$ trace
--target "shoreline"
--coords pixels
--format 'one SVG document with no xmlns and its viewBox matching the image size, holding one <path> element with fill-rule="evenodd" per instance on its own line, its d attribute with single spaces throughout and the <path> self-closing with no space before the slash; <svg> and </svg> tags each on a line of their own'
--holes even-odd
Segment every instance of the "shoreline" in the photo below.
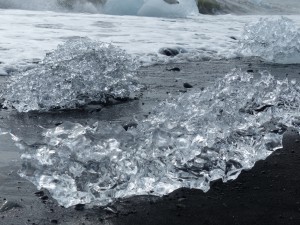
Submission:
<svg viewBox="0 0 300 225">
<path fill-rule="evenodd" d="M 11 209 L 0 212 L 0 224 L 13 224 L 17 225 L 26 224 L 70 224 L 74 225 L 105 224 L 120 224 L 124 225 L 147 224 L 235 224 L 239 225 L 268 224 L 300 224 L 300 145 L 297 136 L 286 142 L 285 149 L 278 150 L 265 160 L 257 162 L 251 170 L 242 172 L 236 180 L 226 183 L 219 181 L 212 182 L 210 191 L 204 193 L 200 190 L 179 189 L 168 195 L 161 198 L 148 196 L 138 196 L 122 200 L 108 207 L 95 207 L 90 209 L 82 207 L 65 208 L 58 206 L 56 202 L 47 192 L 37 193 L 37 189 L 28 181 L 18 176 L 17 172 L 20 167 L 19 151 L 7 137 L 0 139 L 3 143 L 0 148 L 0 207 L 7 201 L 14 204 Z M 29 136 L 35 132 L 33 128 L 37 125 L 46 125 L 58 123 L 67 120 L 74 122 L 83 122 L 87 120 L 100 120 L 111 121 L 123 124 L 131 121 L 134 114 L 138 117 L 144 117 L 161 101 L 167 98 L 170 93 L 174 96 L 191 89 L 183 87 L 186 82 L 193 86 L 192 90 L 204 88 L 236 67 L 258 76 L 259 71 L 268 70 L 275 78 L 282 79 L 287 76 L 291 79 L 296 78 L 299 82 L 300 65 L 285 65 L 265 63 L 255 58 L 243 59 L 217 60 L 179 64 L 159 65 L 141 68 L 139 76 L 141 80 L 147 87 L 139 99 L 108 106 L 93 105 L 80 110 L 75 110 L 67 112 L 45 113 L 11 114 L 4 110 L 0 110 L 0 127 L 13 127 L 17 129 L 21 124 L 27 128 L 19 132 L 27 132 Z"/>
</svg>

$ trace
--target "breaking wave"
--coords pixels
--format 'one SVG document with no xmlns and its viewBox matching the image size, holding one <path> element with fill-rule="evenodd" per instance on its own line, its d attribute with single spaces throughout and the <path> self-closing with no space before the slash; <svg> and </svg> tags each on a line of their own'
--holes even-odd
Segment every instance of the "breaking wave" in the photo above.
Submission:
<svg viewBox="0 0 300 225">
<path fill-rule="evenodd" d="M 7 107 L 12 107 L 16 109 L 20 112 L 26 112 L 36 110 L 45 111 L 57 108 L 64 109 L 76 108 L 94 101 L 99 102 L 105 102 L 110 98 L 131 98 L 140 89 L 136 77 L 136 71 L 137 65 L 134 59 L 123 50 L 110 44 L 93 41 L 87 38 L 71 40 L 59 46 L 52 52 L 48 53 L 41 63 L 28 70 L 16 73 L 9 77 L 6 88 L 2 92 L 2 98 L 5 99 L 4 105 Z"/>
<path fill-rule="evenodd" d="M 221 178 L 225 181 L 235 179 L 243 169 L 250 169 L 257 160 L 264 159 L 275 150 L 281 146 L 282 135 L 288 126 L 295 126 L 299 124 L 300 89 L 296 81 L 277 80 L 266 72 L 262 73 L 261 78 L 255 79 L 249 74 L 237 70 L 200 92 L 194 91 L 167 100 L 161 103 L 148 118 L 137 122 L 137 128 L 131 127 L 126 131 L 122 126 L 104 122 L 98 122 L 87 127 L 77 123 L 66 122 L 54 128 L 44 130 L 43 137 L 37 144 L 27 145 L 20 139 L 14 137 L 24 151 L 22 157 L 24 163 L 21 175 L 29 180 L 39 188 L 47 188 L 58 203 L 66 207 L 79 204 L 105 205 L 119 198 L 124 198 L 135 195 L 154 195 L 161 196 L 169 193 L 181 187 L 194 188 L 208 191 L 211 181 Z"/>
<path fill-rule="evenodd" d="M 238 53 L 243 56 L 258 56 L 266 60 L 271 62 L 287 64 L 300 63 L 300 31 L 297 27 L 292 20 L 283 17 L 276 20 L 265 19 L 261 19 L 257 22 L 245 26 L 243 34 L 240 40 L 240 46 L 238 50 Z"/>
</svg>

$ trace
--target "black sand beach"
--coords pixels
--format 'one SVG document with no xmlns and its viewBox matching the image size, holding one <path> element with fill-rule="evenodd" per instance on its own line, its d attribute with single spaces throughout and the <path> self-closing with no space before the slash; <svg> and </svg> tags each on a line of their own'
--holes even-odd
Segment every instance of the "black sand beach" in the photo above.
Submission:
<svg viewBox="0 0 300 225">
<path fill-rule="evenodd" d="M 214 182 L 208 192 L 204 193 L 200 190 L 193 190 L 181 189 L 161 198 L 145 196 L 139 196 L 121 200 L 110 206 L 89 208 L 85 206 L 65 208 L 58 206 L 45 189 L 40 192 L 29 182 L 19 177 L 17 173 L 21 165 L 19 157 L 20 153 L 8 136 L 1 137 L 0 142 L 0 225 L 7 225 L 34 225 L 52 224 L 75 225 L 112 224 L 132 225 L 147 224 L 218 225 L 234 224 L 239 225 L 253 225 L 257 224 L 266 225 L 288 224 L 295 225 L 300 224 L 300 138 L 297 134 L 290 133 L 290 136 L 284 135 L 284 149 L 278 150 L 265 160 L 256 163 L 255 167 L 248 171 L 244 171 L 236 180 L 226 183 L 219 181 Z M 282 79 L 286 77 L 299 79 L 300 73 L 300 65 L 281 65 L 269 64 L 262 62 L 258 59 L 247 59 L 220 60 L 181 64 L 159 65 L 140 69 L 140 80 L 147 86 L 138 99 L 107 106 L 91 105 L 79 110 L 51 113 L 38 113 L 18 114 L 1 108 L 0 115 L 0 127 L 13 127 L 16 131 L 28 136 L 37 132 L 36 125 L 50 126 L 66 120 L 83 123 L 88 120 L 105 120 L 125 124 L 132 121 L 134 115 L 145 118 L 157 103 L 167 98 L 169 93 L 174 95 L 194 89 L 204 88 L 233 69 L 238 68 L 258 75 L 258 71 L 267 70 L 278 79 Z M 193 87 L 188 89 L 186 83 Z M 1 77 L 2 81 L 7 78 Z"/>
</svg>

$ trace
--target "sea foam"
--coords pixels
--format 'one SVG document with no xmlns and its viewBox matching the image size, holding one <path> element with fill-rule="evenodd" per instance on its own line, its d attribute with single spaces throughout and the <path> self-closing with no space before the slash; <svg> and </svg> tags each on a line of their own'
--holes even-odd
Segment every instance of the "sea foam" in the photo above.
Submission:
<svg viewBox="0 0 300 225">
<path fill-rule="evenodd" d="M 61 45 L 55 50 L 47 54 L 40 64 L 30 69 L 13 74 L 8 80 L 6 87 L 2 92 L 2 98 L 5 99 L 4 105 L 8 107 L 12 107 L 16 109 L 20 112 L 26 112 L 36 110 L 45 111 L 57 108 L 64 109 L 76 108 L 94 101 L 104 102 L 109 98 L 130 98 L 140 89 L 136 77 L 136 70 L 137 66 L 134 59 L 123 50 L 110 44 L 93 41 L 87 38 L 81 38 L 68 41 Z"/>
<path fill-rule="evenodd" d="M 105 205 L 118 199 L 136 195 L 154 195 L 161 196 L 169 193 L 181 187 L 200 189 L 207 192 L 210 187 L 210 182 L 217 179 L 227 181 L 236 178 L 242 170 L 251 168 L 257 160 L 264 159 L 275 150 L 281 146 L 282 135 L 288 126 L 296 126 L 299 122 L 300 89 L 296 81 L 277 80 L 265 71 L 260 78 L 256 80 L 249 74 L 236 70 L 219 80 L 212 86 L 201 91 L 197 90 L 167 100 L 158 105 L 149 117 L 138 122 L 138 126 L 125 131 L 123 127 L 114 123 L 100 122 L 88 126 L 77 123 L 66 122 L 54 128 L 44 130 L 42 139 L 36 144 L 27 145 L 21 140 L 15 139 L 22 144 L 23 153 L 22 157 L 24 164 L 20 175 L 31 181 L 39 188 L 47 188 L 58 203 L 66 207 L 78 204 Z"/>
</svg>

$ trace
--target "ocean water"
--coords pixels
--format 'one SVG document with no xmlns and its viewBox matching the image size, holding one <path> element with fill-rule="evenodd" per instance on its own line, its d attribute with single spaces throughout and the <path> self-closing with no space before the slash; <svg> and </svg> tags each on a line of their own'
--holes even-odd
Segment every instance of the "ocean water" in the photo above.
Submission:
<svg viewBox="0 0 300 225">
<path fill-rule="evenodd" d="M 182 7 L 186 10 L 174 9 L 174 14 L 163 13 L 155 17 L 151 17 L 131 15 L 120 16 L 110 15 L 106 13 L 74 13 L 74 11 L 62 12 L 57 8 L 57 1 L 47 1 L 47 4 L 43 4 L 38 0 L 16 1 L 18 0 L 0 2 L 0 33 L 1 37 L 0 50 L 0 70 L 4 75 L 6 70 L 14 70 L 6 67 L 14 67 L 33 62 L 44 57 L 47 52 L 56 48 L 60 44 L 67 40 L 87 36 L 92 39 L 117 45 L 137 58 L 144 65 L 176 61 L 190 61 L 211 58 L 224 58 L 235 57 L 239 54 L 235 50 L 238 46 L 246 24 L 257 22 L 259 18 L 267 17 L 263 15 L 237 15 L 233 14 L 217 15 L 195 15 L 195 9 L 191 10 L 193 0 L 186 1 Z M 180 47 L 186 49 L 189 54 L 181 54 L 175 58 L 165 57 L 158 53 L 159 49 L 165 47 Z M 153 8 L 152 4 L 159 7 L 158 1 L 162 2 L 164 10 L 171 11 L 173 6 L 158 0 L 149 0 L 142 6 L 145 10 L 157 12 L 157 8 Z M 300 16 L 284 11 L 290 7 L 282 7 L 281 15 L 290 14 L 285 16 L 295 22 L 295 28 L 300 26 Z M 127 7 L 137 4 L 144 0 L 128 1 Z M 278 19 L 279 15 L 267 15 L 268 18 Z M 256 5 L 266 4 L 267 1 L 257 1 Z M 81 4 L 92 4 L 85 1 L 75 1 Z M 112 4 L 116 1 L 112 0 L 107 2 L 108 7 Z M 21 10 L 27 7 L 36 11 Z M 295 6 L 290 8 L 297 8 L 298 3 L 294 0 Z M 2 9 L 9 6 L 14 9 Z M 175 4 L 176 8 L 182 4 Z M 44 9 L 53 11 L 40 11 Z M 282 6 L 278 1 L 278 7 Z"/>
<path fill-rule="evenodd" d="M 2 104 L 14 112 L 25 113 L 36 110 L 42 112 L 58 109 L 72 109 L 93 102 L 104 102 L 109 98 L 131 98 L 142 89 L 142 82 L 135 77 L 137 67 L 163 63 L 182 62 L 197 62 L 205 60 L 256 56 L 271 64 L 300 64 L 300 3 L 296 0 L 279 1 L 275 0 L 231 0 L 219 1 L 221 10 L 213 15 L 199 14 L 195 0 L 181 0 L 171 5 L 162 0 L 108 0 L 105 4 L 100 1 L 76 0 L 65 1 L 53 0 L 47 2 L 40 0 L 0 0 L 0 75 L 9 76 L 1 91 Z M 197 188 L 207 192 L 211 180 L 221 179 L 225 181 L 236 178 L 242 169 L 250 169 L 257 160 L 263 159 L 281 146 L 282 135 L 288 126 L 298 127 L 300 90 L 295 80 L 277 80 L 267 72 L 262 72 L 261 78 L 255 79 L 249 74 L 236 70 L 205 90 L 198 90 L 168 99 L 158 104 L 148 119 L 137 121 L 138 127 L 125 131 L 120 125 L 102 122 L 90 125 L 66 122 L 52 129 L 40 128 L 41 138 L 34 143 L 28 143 L 11 131 L 12 138 L 23 151 L 22 159 L 27 166 L 19 173 L 40 188 L 47 188 L 55 199 L 66 207 L 81 203 L 104 205 L 117 199 L 134 195 L 149 194 L 161 196 L 181 187 Z M 170 57 L 162 54 L 162 49 L 180 50 L 178 55 Z"/>
</svg>

